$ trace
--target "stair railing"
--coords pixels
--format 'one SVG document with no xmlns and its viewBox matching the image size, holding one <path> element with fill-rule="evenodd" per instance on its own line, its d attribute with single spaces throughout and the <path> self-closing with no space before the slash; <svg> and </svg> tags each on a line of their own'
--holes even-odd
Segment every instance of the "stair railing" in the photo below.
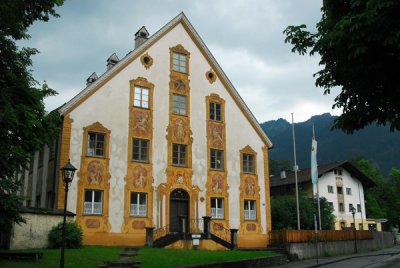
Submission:
<svg viewBox="0 0 400 268">
<path fill-rule="evenodd" d="M 153 241 L 154 241 L 169 234 L 170 230 L 169 225 L 167 225 L 162 227 L 161 227 L 154 230 L 153 233 Z"/>
<path fill-rule="evenodd" d="M 222 223 L 214 222 L 216 221 L 211 220 L 210 229 L 210 233 L 225 241 L 229 243 L 231 243 L 231 230 L 224 227 Z"/>
</svg>

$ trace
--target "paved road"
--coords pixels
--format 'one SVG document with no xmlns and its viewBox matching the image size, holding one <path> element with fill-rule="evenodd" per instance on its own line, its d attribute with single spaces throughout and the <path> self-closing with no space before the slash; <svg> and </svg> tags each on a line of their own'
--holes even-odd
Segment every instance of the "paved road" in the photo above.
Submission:
<svg viewBox="0 0 400 268">
<path fill-rule="evenodd" d="M 395 246 L 395 247 L 383 249 L 378 251 L 366 253 L 357 254 L 319 259 L 318 264 L 316 259 L 288 263 L 288 264 L 279 266 L 276 268 L 309 268 L 313 267 L 334 268 L 400 268 L 400 246 Z"/>
</svg>

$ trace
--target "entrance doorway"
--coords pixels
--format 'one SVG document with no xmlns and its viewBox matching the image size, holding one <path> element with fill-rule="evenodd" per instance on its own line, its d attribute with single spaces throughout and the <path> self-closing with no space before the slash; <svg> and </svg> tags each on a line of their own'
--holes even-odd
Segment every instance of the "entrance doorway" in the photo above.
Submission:
<svg viewBox="0 0 400 268">
<path fill-rule="evenodd" d="M 170 232 L 182 232 L 182 219 L 185 219 L 185 229 L 188 233 L 189 219 L 189 195 L 185 190 L 181 189 L 176 189 L 170 193 Z"/>
</svg>

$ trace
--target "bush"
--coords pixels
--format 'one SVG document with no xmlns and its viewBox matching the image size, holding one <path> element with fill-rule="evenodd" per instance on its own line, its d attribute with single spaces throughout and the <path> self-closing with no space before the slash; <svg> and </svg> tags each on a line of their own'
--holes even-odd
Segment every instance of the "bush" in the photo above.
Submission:
<svg viewBox="0 0 400 268">
<path fill-rule="evenodd" d="M 82 230 L 80 226 L 75 222 L 68 222 L 66 223 L 65 234 L 65 247 L 68 248 L 78 248 L 82 246 Z M 59 248 L 61 247 L 62 239 L 62 230 L 63 224 L 62 222 L 57 225 L 53 227 L 49 233 L 49 247 L 52 248 Z"/>
</svg>

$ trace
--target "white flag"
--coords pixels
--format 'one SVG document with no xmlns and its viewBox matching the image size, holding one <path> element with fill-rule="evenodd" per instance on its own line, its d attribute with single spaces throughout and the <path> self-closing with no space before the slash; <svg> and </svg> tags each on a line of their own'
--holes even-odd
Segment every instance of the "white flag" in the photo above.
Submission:
<svg viewBox="0 0 400 268">
<path fill-rule="evenodd" d="M 315 184 L 317 183 L 318 179 L 317 159 L 317 141 L 314 139 L 312 139 L 311 159 L 311 173 L 312 183 Z"/>
</svg>

